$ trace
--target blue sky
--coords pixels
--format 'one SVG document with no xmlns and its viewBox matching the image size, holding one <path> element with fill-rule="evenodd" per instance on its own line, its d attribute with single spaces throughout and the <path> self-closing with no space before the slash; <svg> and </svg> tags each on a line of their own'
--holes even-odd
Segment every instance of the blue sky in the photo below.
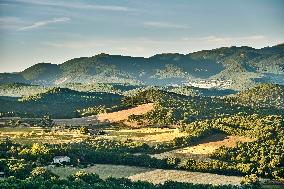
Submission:
<svg viewBox="0 0 284 189">
<path fill-rule="evenodd" d="M 51 0 L 0 0 L 0 72 L 7 72 L 20 71 L 36 63 L 42 62 L 61 63 L 72 58 L 86 56 L 92 56 L 102 52 L 106 53 L 148 57 L 158 53 L 168 52 L 187 53 L 204 49 L 210 49 L 225 46 L 240 46 L 244 45 L 258 48 L 275 45 L 284 42 L 284 0 L 238 0 L 234 1 L 224 0 L 127 0 Z"/>
</svg>

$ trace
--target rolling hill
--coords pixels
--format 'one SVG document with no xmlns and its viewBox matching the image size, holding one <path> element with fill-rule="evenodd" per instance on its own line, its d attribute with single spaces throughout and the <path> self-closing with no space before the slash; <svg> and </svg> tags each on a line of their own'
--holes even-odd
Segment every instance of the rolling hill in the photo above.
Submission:
<svg viewBox="0 0 284 189">
<path fill-rule="evenodd" d="M 122 97 L 116 94 L 95 92 L 83 92 L 75 91 L 70 89 L 57 87 L 48 90 L 44 92 L 33 95 L 21 97 L 10 97 L 0 96 L 0 103 L 1 105 L 0 112 L 7 114 L 7 115 L 29 117 L 41 117 L 45 115 L 50 115 L 54 118 L 70 118 L 79 116 L 78 110 L 85 108 L 98 106 L 102 105 L 106 107 L 110 107 L 119 104 Z"/>
<path fill-rule="evenodd" d="M 235 95 L 231 97 L 228 98 L 231 99 L 231 100 L 243 105 L 255 107 L 267 107 L 271 108 L 284 109 L 284 87 L 283 85 L 271 84 L 261 84 L 250 89 L 242 91 Z"/>
</svg>

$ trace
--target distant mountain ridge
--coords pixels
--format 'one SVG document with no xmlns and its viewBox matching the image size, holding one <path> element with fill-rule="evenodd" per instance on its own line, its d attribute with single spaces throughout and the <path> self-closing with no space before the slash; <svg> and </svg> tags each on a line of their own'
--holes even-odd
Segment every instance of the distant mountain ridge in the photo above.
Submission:
<svg viewBox="0 0 284 189">
<path fill-rule="evenodd" d="M 93 83 L 123 83 L 153 85 L 161 85 L 186 84 L 192 81 L 200 82 L 206 80 L 210 87 L 210 82 L 229 81 L 230 85 L 225 87 L 229 89 L 239 90 L 246 89 L 253 86 L 258 83 L 273 83 L 284 84 L 284 44 L 258 49 L 248 47 L 226 47 L 210 50 L 205 50 L 187 54 L 186 55 L 175 53 L 158 54 L 148 58 L 101 54 L 90 57 L 75 58 L 58 65 L 49 63 L 42 63 L 36 64 L 18 73 L 0 73 L 0 83 L 13 83 L 17 82 L 33 84 L 48 85 L 59 85 L 69 83 L 82 83 L 86 84 Z"/>
</svg>

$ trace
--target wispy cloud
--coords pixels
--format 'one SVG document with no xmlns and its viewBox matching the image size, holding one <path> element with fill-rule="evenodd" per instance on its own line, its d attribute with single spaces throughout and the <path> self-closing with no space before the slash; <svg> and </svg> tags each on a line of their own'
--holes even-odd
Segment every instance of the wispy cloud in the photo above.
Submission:
<svg viewBox="0 0 284 189">
<path fill-rule="evenodd" d="M 17 31 L 25 31 L 30 30 L 41 27 L 51 24 L 56 23 L 62 22 L 66 22 L 70 20 L 70 18 L 66 17 L 62 17 L 60 18 L 54 18 L 50 20 L 47 20 L 35 22 L 31 25 L 26 26 L 18 28 Z"/>
<path fill-rule="evenodd" d="M 163 28 L 171 28 L 182 29 L 186 29 L 190 28 L 189 26 L 185 25 L 178 24 L 167 22 L 157 22 L 152 21 L 148 22 L 144 22 L 143 24 L 148 27 Z"/>
<path fill-rule="evenodd" d="M 133 11 L 135 10 L 125 6 L 109 5 L 102 5 L 90 3 L 71 2 L 69 1 L 64 2 L 56 1 L 49 1 L 45 0 L 41 1 L 35 0 L 14 0 L 17 2 L 29 4 L 42 5 L 48 6 L 52 6 L 68 8 L 81 9 L 96 10 L 115 11 Z"/>
</svg>

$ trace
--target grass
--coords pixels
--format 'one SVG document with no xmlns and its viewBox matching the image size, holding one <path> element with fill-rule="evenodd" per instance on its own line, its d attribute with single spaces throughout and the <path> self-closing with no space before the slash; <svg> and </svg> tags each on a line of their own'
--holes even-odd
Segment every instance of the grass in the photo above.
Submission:
<svg viewBox="0 0 284 189">
<path fill-rule="evenodd" d="M 99 174 L 100 178 L 105 179 L 109 177 L 113 177 L 117 178 L 128 177 L 133 175 L 147 172 L 152 170 L 154 169 L 131 166 L 114 165 L 100 164 L 95 164 L 94 166 L 86 167 L 88 168 L 69 167 L 70 166 L 62 167 L 48 167 L 49 170 L 58 175 L 62 178 L 66 178 L 69 175 L 74 173 L 78 171 L 82 171 L 90 173 L 94 173 Z"/>
<path fill-rule="evenodd" d="M 107 138 L 117 140 L 121 140 L 130 139 L 134 141 L 137 141 L 146 143 L 150 145 L 157 144 L 155 143 L 167 142 L 172 140 L 177 137 L 181 137 L 187 135 L 187 133 L 183 133 L 178 131 L 177 129 L 161 128 L 142 128 L 138 129 L 132 129 L 112 130 L 107 130 L 105 131 L 109 134 L 103 138 Z"/>
<path fill-rule="evenodd" d="M 61 143 L 74 142 L 82 140 L 88 137 L 83 135 L 79 134 L 78 130 L 70 130 L 66 129 L 59 131 L 53 131 L 50 129 L 46 129 L 38 127 L 1 127 L 0 130 L 0 139 L 11 138 L 13 141 L 18 142 L 23 144 L 42 143 L 51 143 L 56 144 Z"/>
<path fill-rule="evenodd" d="M 239 185 L 243 178 L 238 176 L 230 176 L 220 175 L 208 173 L 192 172 L 177 170 L 167 170 L 158 169 L 144 173 L 137 174 L 129 177 L 131 180 L 136 181 L 140 180 L 141 181 L 147 181 L 156 184 L 161 184 L 168 180 L 180 182 L 184 182 L 198 184 L 203 184 L 224 185 Z"/>
<path fill-rule="evenodd" d="M 29 144 L 37 142 L 38 143 L 51 143 L 55 144 L 62 143 L 77 142 L 88 138 L 91 140 L 104 139 L 119 140 L 123 140 L 130 139 L 134 141 L 144 142 L 151 145 L 162 142 L 166 142 L 172 140 L 176 137 L 184 136 L 187 133 L 180 133 L 177 129 L 161 128 L 151 128 L 129 129 L 113 129 L 105 128 L 104 130 L 108 135 L 91 136 L 85 135 L 80 134 L 79 129 L 61 129 L 57 130 L 45 129 L 38 127 L 30 127 L 26 128 L 14 127 L 0 127 L 0 139 L 4 139 L 8 137 L 17 142 Z"/>
</svg>

